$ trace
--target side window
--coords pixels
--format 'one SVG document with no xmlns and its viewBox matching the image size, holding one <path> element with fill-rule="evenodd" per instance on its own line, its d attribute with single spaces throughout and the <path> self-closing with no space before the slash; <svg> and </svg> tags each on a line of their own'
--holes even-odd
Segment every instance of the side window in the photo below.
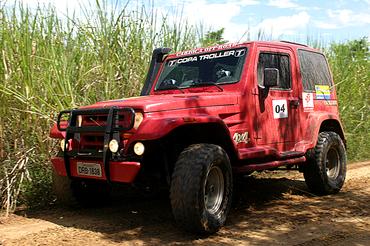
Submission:
<svg viewBox="0 0 370 246">
<path fill-rule="evenodd" d="M 327 85 L 332 86 L 331 76 L 330 75 L 328 65 L 325 58 L 322 54 L 309 51 L 305 50 L 298 50 L 298 55 L 300 67 L 302 78 L 303 87 L 305 91 L 315 91 L 315 85 Z"/>
<path fill-rule="evenodd" d="M 279 70 L 279 85 L 272 88 L 289 89 L 291 88 L 291 82 L 290 63 L 289 56 L 284 54 L 266 53 L 260 53 L 258 63 L 257 69 L 258 85 L 262 85 L 263 76 L 263 72 L 265 68 L 275 68 Z"/>
</svg>

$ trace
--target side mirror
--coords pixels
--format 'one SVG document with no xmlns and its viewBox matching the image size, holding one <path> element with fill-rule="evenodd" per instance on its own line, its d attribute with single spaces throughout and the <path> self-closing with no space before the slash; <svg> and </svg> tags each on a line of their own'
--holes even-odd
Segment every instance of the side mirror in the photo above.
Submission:
<svg viewBox="0 0 370 246">
<path fill-rule="evenodd" d="M 263 85 L 265 88 L 274 87 L 272 86 L 277 86 L 279 83 L 279 70 L 275 68 L 266 68 L 264 69 L 263 80 Z"/>
</svg>

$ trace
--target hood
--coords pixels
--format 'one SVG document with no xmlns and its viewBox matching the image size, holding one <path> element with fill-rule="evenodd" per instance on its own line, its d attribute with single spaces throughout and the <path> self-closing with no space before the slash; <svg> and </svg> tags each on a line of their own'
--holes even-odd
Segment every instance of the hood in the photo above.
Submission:
<svg viewBox="0 0 370 246">
<path fill-rule="evenodd" d="M 213 106 L 222 106 L 233 105 L 238 104 L 240 95 L 235 93 L 221 92 L 223 93 L 200 93 L 178 94 L 158 95 L 154 95 L 135 97 L 124 99 L 114 100 L 99 102 L 95 104 L 89 106 L 81 107 L 85 109 L 90 108 L 100 108 L 116 106 L 119 107 L 131 107 L 135 109 L 140 109 L 144 112 L 154 112 L 174 110 L 190 108 L 206 107 Z"/>
</svg>

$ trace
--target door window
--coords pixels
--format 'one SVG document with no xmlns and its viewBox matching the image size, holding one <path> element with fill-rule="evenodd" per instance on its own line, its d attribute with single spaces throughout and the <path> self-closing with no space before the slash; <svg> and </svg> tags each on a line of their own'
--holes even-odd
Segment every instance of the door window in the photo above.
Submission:
<svg viewBox="0 0 370 246">
<path fill-rule="evenodd" d="M 260 53 L 258 62 L 257 71 L 258 80 L 258 84 L 261 85 L 263 84 L 263 72 L 265 68 L 275 68 L 279 70 L 279 83 L 277 86 L 270 88 L 273 89 L 284 89 L 286 90 L 291 89 L 291 84 L 290 63 L 289 56 L 285 54 L 265 53 Z"/>
</svg>

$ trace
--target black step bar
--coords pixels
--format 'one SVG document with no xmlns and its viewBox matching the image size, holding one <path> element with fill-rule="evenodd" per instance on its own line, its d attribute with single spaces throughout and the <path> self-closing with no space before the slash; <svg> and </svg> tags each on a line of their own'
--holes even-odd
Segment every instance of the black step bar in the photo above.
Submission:
<svg viewBox="0 0 370 246">
<path fill-rule="evenodd" d="M 81 109 L 65 110 L 60 112 L 58 116 L 57 123 L 57 127 L 59 131 L 65 131 L 64 154 L 64 160 L 66 172 L 68 177 L 71 177 L 70 163 L 69 158 L 78 156 L 76 155 L 70 155 L 68 151 L 67 146 L 69 140 L 74 138 L 74 133 L 99 132 L 104 133 L 103 158 L 103 163 L 106 177 L 107 181 L 110 181 L 110 177 L 109 162 L 112 154 L 109 148 L 109 143 L 114 137 L 120 144 L 119 133 L 122 131 L 126 131 L 132 129 L 134 125 L 135 119 L 135 112 L 133 108 L 126 107 L 126 108 L 111 107 L 109 108 L 87 109 Z M 105 126 L 76 126 L 78 115 L 84 116 L 89 115 L 93 116 L 98 115 L 107 115 L 107 120 Z M 130 118 L 130 123 L 128 127 L 118 126 L 119 114 L 123 112 L 129 112 Z M 68 116 L 68 123 L 67 127 L 63 128 L 60 125 L 63 117 Z"/>
</svg>

